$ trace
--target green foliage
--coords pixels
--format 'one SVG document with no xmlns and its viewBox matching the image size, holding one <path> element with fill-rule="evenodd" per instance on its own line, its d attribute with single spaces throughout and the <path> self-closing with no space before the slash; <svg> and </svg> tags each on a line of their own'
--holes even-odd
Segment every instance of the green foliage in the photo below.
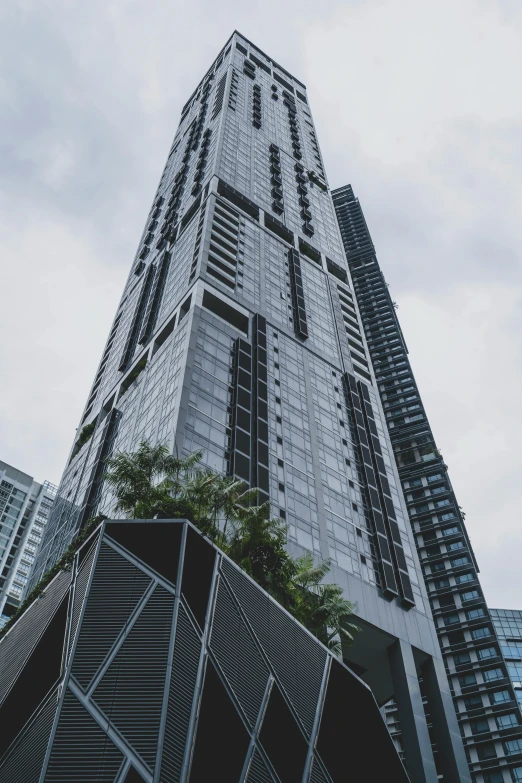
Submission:
<svg viewBox="0 0 522 783">
<path fill-rule="evenodd" d="M 166 447 L 142 442 L 135 453 L 120 452 L 107 461 L 106 481 L 112 488 L 117 499 L 116 510 L 136 519 L 188 519 L 322 642 L 337 655 L 342 655 L 342 644 L 349 644 L 360 629 L 349 621 L 354 605 L 342 597 L 341 587 L 323 581 L 330 569 L 330 562 L 323 561 L 316 565 L 311 554 L 295 559 L 286 550 L 286 528 L 279 519 L 270 519 L 269 504 L 256 505 L 258 492 L 237 479 L 221 475 L 200 466 L 202 455 L 199 451 L 185 457 L 172 456 Z M 69 569 L 80 546 L 104 517 L 97 517 L 89 522 L 72 543 L 58 563 L 46 574 L 2 630 L 0 636 L 4 634 L 61 570 Z"/>
<path fill-rule="evenodd" d="M 84 445 L 89 441 L 93 434 L 96 426 L 96 420 L 83 427 L 74 446 L 71 458 L 71 460 L 76 456 Z"/>
<path fill-rule="evenodd" d="M 353 603 L 343 598 L 342 590 L 338 585 L 330 583 L 324 583 L 323 580 L 330 568 L 329 561 L 323 561 L 315 566 L 312 554 L 309 553 L 294 561 L 296 567 L 292 580 L 295 616 L 303 622 L 315 636 L 337 655 L 342 655 L 342 642 L 349 644 L 353 641 L 354 635 L 360 631 L 359 627 L 352 623 L 348 619 L 353 612 L 354 607 Z"/>
<path fill-rule="evenodd" d="M 78 439 L 77 444 L 78 448 L 81 448 L 91 438 L 95 428 L 97 422 L 92 422 L 84 426 L 81 431 Z"/>
<path fill-rule="evenodd" d="M 331 567 L 327 561 L 315 565 L 311 553 L 294 560 L 286 550 L 286 529 L 279 519 L 269 519 L 269 503 L 257 507 L 257 489 L 249 489 L 239 480 L 221 475 L 200 466 L 202 455 L 200 451 L 183 458 L 171 455 L 166 447 L 142 442 L 135 453 L 119 453 L 107 462 L 106 480 L 113 488 L 117 501 L 117 509 L 133 518 L 187 518 L 330 649 L 340 656 L 342 642 L 349 644 L 360 629 L 347 620 L 353 611 L 353 604 L 345 599 L 339 586 L 322 582 Z"/>
<path fill-rule="evenodd" d="M 147 364 L 147 358 L 145 355 L 138 363 L 136 366 L 123 382 L 121 386 L 120 392 L 120 396 L 123 396 L 130 387 L 137 379 Z"/>
<path fill-rule="evenodd" d="M 5 635 L 12 626 L 35 600 L 39 597 L 54 578 L 62 571 L 70 570 L 76 553 L 92 532 L 106 517 L 101 515 L 89 520 L 81 531 L 73 540 L 59 561 L 46 572 L 35 587 L 0 631 L 0 639 Z"/>
</svg>

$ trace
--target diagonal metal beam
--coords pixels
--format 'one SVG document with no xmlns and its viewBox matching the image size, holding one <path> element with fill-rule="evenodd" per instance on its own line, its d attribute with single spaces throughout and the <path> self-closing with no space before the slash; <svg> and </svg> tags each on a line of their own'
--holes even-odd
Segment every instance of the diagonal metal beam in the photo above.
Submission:
<svg viewBox="0 0 522 783">
<path fill-rule="evenodd" d="M 157 586 L 157 582 L 151 582 L 122 629 L 112 647 L 92 681 L 86 692 L 90 698 L 117 654 L 135 624 L 145 605 Z"/>
<path fill-rule="evenodd" d="M 134 750 L 108 720 L 92 701 L 88 699 L 75 682 L 71 679 L 69 682 L 68 687 L 82 705 L 125 757 L 130 760 L 144 779 L 146 783 L 152 783 L 153 779 L 151 773 Z"/>
<path fill-rule="evenodd" d="M 177 620 L 179 612 L 181 590 L 177 589 L 174 604 L 168 655 L 161 715 L 154 774 L 153 778 L 155 783 L 159 783 L 160 779 L 168 706 L 169 702 L 170 688 L 173 670 L 173 662 L 176 638 Z M 187 526 L 185 523 L 183 526 L 178 565 L 176 584 L 177 586 L 181 585 L 182 571 L 183 569 L 187 535 Z"/>
</svg>

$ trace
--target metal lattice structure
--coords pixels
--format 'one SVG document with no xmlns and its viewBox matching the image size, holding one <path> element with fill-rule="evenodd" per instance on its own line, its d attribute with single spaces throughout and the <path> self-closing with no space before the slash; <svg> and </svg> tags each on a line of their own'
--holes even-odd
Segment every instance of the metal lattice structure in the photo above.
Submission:
<svg viewBox="0 0 522 783">
<path fill-rule="evenodd" d="M 245 574 L 186 521 L 123 521 L 105 521 L 79 551 L 71 572 L 62 572 L 5 636 L 0 645 L 0 665 L 2 733 L 0 752 L 0 783 L 196 783 L 213 779 L 242 783 L 336 783 L 351 778 L 406 783 L 408 779 L 370 689 Z"/>
</svg>

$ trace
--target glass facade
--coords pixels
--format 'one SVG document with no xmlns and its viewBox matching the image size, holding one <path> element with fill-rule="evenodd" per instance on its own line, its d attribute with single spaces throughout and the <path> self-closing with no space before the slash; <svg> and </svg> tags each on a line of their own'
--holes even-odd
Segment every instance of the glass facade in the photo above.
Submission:
<svg viewBox="0 0 522 783">
<path fill-rule="evenodd" d="M 508 674 L 511 680 L 519 706 L 522 705 L 522 611 L 518 610 L 496 609 L 490 609 L 490 613 L 493 623 L 507 667 Z"/>
<path fill-rule="evenodd" d="M 382 403 L 426 585 L 469 764 L 476 781 L 514 781 L 522 760 L 519 746 L 522 730 L 517 702 L 510 678 L 522 688 L 522 662 L 516 660 L 516 641 L 509 645 L 499 634 L 500 623 L 509 624 L 498 614 L 504 610 L 488 611 L 478 578 L 478 568 L 467 533 L 463 514 L 455 496 L 445 463 L 433 436 L 408 357 L 408 352 L 387 283 L 381 270 L 361 207 L 350 185 L 333 191 L 333 198 Z M 516 633 L 522 639 L 522 619 Z M 509 661 L 505 654 L 508 648 L 512 654 Z"/>
<path fill-rule="evenodd" d="M 236 32 L 186 103 L 81 421 L 37 562 L 32 584 L 54 563 L 83 524 L 96 514 L 114 515 L 115 501 L 104 481 L 104 461 L 117 450 L 135 450 L 141 441 L 161 442 L 182 454 L 201 448 L 205 465 L 254 485 L 288 527 L 288 548 L 297 555 L 307 551 L 331 560 L 333 576 L 357 605 L 357 616 L 365 627 L 365 642 L 350 653 L 383 704 L 402 688 L 397 704 L 403 720 L 411 722 L 411 744 L 403 750 L 407 764 L 419 781 L 437 781 L 428 727 L 411 670 L 431 669 L 436 687 L 431 696 L 433 706 L 448 686 L 439 658 L 431 611 L 386 421 L 316 135 L 305 86 Z M 448 780 L 469 780 L 453 711 L 442 707 L 438 716 L 447 729 L 440 734 L 442 769 Z M 384 658 L 368 662 L 369 649 Z"/>
</svg>

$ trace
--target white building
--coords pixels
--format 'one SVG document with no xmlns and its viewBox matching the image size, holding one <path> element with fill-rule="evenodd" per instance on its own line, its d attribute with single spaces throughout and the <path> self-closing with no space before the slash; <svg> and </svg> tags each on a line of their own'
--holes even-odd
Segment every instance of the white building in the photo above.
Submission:
<svg viewBox="0 0 522 783">
<path fill-rule="evenodd" d="M 42 485 L 28 475 L 0 460 L 0 628 L 5 624 L 21 602 L 24 590 L 27 583 L 50 511 L 58 488 L 46 480 Z"/>
</svg>

